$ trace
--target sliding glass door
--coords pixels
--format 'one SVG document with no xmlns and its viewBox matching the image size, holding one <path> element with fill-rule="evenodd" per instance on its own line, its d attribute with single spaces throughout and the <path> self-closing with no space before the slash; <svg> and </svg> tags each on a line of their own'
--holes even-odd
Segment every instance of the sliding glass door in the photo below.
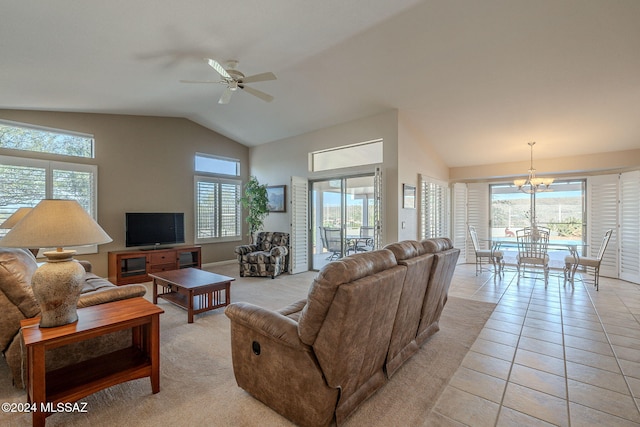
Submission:
<svg viewBox="0 0 640 427">
<path fill-rule="evenodd" d="M 529 194 L 521 192 L 511 184 L 496 184 L 490 186 L 491 216 L 489 233 L 491 238 L 515 238 L 516 230 L 530 226 L 533 218 L 538 226 L 549 228 L 551 232 L 550 242 L 583 244 L 579 247 L 584 249 L 586 229 L 585 204 L 585 180 L 567 180 L 554 182 L 551 187 L 551 191 L 535 193 L 535 199 Z M 552 253 L 552 267 L 563 267 L 563 254 L 558 254 L 555 260 Z M 515 258 L 515 252 L 505 254 L 505 258 Z"/>
<path fill-rule="evenodd" d="M 376 222 L 375 174 L 311 181 L 311 237 L 312 269 L 317 270 L 331 261 L 356 252 L 370 250 L 375 247 L 375 241 L 374 230 Z"/>
</svg>

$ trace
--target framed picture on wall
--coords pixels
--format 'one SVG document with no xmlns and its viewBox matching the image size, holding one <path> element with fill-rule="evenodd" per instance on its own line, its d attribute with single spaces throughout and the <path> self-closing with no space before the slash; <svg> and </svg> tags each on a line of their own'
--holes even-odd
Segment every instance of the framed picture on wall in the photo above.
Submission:
<svg viewBox="0 0 640 427">
<path fill-rule="evenodd" d="M 403 184 L 403 208 L 408 209 L 416 209 L 416 187 L 407 184 Z"/>
<path fill-rule="evenodd" d="M 278 186 L 267 186 L 268 204 L 268 208 L 270 212 L 286 212 L 286 185 L 282 185 Z"/>
</svg>

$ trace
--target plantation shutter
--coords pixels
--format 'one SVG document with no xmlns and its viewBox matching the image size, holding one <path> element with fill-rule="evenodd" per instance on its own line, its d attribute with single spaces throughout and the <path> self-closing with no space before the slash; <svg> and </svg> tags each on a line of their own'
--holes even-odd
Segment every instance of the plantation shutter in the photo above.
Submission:
<svg viewBox="0 0 640 427">
<path fill-rule="evenodd" d="M 290 257 L 290 270 L 291 274 L 295 274 L 308 271 L 309 267 L 309 251 L 308 198 L 308 181 L 304 178 L 291 176 L 291 224 Z"/>
<path fill-rule="evenodd" d="M 473 225 L 476 229 L 481 248 L 489 249 L 489 244 L 485 240 L 489 239 L 490 235 L 489 225 L 489 186 L 485 183 L 470 183 L 467 187 L 467 225 Z M 475 252 L 470 238 L 467 238 L 467 259 L 475 259 Z"/>
<path fill-rule="evenodd" d="M 91 165 L 49 161 L 34 159 L 4 156 L 0 156 L 0 223 L 5 220 L 21 207 L 34 207 L 42 200 L 48 198 L 76 200 L 87 212 L 92 218 L 97 219 L 97 165 Z M 68 248 L 76 251 L 79 254 L 97 253 L 97 245 Z M 8 230 L 1 230 L 0 237 L 5 235 Z M 46 250 L 51 248 L 40 248 Z"/>
<path fill-rule="evenodd" d="M 208 181 L 196 181 L 196 198 L 197 202 L 196 207 L 196 239 L 208 239 L 218 237 L 218 226 L 216 213 L 219 208 L 218 186 L 216 182 Z"/>
<path fill-rule="evenodd" d="M 373 217 L 374 223 L 374 249 L 379 249 L 382 237 L 382 223 L 383 225 L 382 216 L 382 190 L 383 186 L 382 177 L 382 173 L 380 167 L 376 167 L 374 177 L 374 207 L 373 205 L 374 213 Z"/>
<path fill-rule="evenodd" d="M 466 242 L 468 237 L 467 224 L 467 185 L 463 183 L 456 183 L 453 185 L 452 208 L 452 218 L 453 222 L 452 227 L 453 232 L 452 233 L 453 247 L 461 249 L 461 255 L 459 258 L 458 263 L 466 263 Z"/>
<path fill-rule="evenodd" d="M 420 175 L 420 228 L 421 238 L 426 238 L 449 237 L 449 193 L 448 184 Z"/>
<path fill-rule="evenodd" d="M 588 246 L 586 252 L 589 256 L 596 256 L 605 233 L 609 228 L 614 230 L 603 258 L 600 268 L 600 275 L 617 279 L 618 275 L 618 194 L 619 174 L 587 177 L 587 195 L 586 230 Z"/>
<path fill-rule="evenodd" d="M 634 171 L 620 174 L 620 225 L 618 238 L 620 246 L 620 278 L 635 283 L 640 283 L 640 214 L 640 171 Z"/>
<path fill-rule="evenodd" d="M 196 242 L 201 243 L 223 240 L 238 240 L 242 234 L 241 213 L 241 206 L 238 202 L 241 194 L 241 182 L 237 180 L 231 180 L 211 177 L 195 176 L 195 230 Z"/>
<path fill-rule="evenodd" d="M 238 201 L 241 196 L 241 185 L 237 182 L 220 182 L 220 193 L 221 197 L 220 206 L 220 237 L 233 237 L 241 235 L 241 207 Z"/>
</svg>

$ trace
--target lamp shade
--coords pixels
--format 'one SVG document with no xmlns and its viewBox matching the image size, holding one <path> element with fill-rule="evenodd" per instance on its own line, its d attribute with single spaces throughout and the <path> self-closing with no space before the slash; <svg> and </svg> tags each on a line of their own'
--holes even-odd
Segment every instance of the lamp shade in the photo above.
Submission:
<svg viewBox="0 0 640 427">
<path fill-rule="evenodd" d="M 44 199 L 17 223 L 0 241 L 0 246 L 9 247 L 54 247 L 58 248 L 74 246 L 81 246 L 106 243 L 113 241 L 90 215 L 85 211 L 77 201 L 73 200 Z"/>
<path fill-rule="evenodd" d="M 28 207 L 22 207 L 17 209 L 14 213 L 1 224 L 0 225 L 0 229 L 10 229 L 14 226 L 25 216 L 34 208 Z"/>
</svg>

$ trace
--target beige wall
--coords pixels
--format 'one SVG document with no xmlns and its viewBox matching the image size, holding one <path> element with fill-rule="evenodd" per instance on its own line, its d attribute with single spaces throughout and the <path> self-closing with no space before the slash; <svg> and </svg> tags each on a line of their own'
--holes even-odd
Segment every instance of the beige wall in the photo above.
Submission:
<svg viewBox="0 0 640 427">
<path fill-rule="evenodd" d="M 279 141 L 251 148 L 250 154 L 251 174 L 256 176 L 261 183 L 272 185 L 287 185 L 287 191 L 290 192 L 290 177 L 295 176 L 312 179 L 354 174 L 360 169 L 336 170 L 323 173 L 311 173 L 308 169 L 308 156 L 309 152 L 382 138 L 384 142 L 384 159 L 382 170 L 384 183 L 383 196 L 384 203 L 383 212 L 384 220 L 383 243 L 396 241 L 398 237 L 398 221 L 397 140 L 397 111 L 394 110 L 380 114 Z M 291 222 L 291 210 L 288 205 L 286 213 L 271 213 L 265 221 L 265 229 L 277 231 L 289 231 Z M 362 169 L 366 171 L 373 171 L 373 165 Z"/>
<path fill-rule="evenodd" d="M 248 162 L 249 152 L 248 148 L 186 119 L 137 116 L 7 110 L 0 110 L 0 119 L 9 120 L 93 134 L 95 138 L 96 155 L 95 159 L 70 158 L 57 160 L 98 165 L 98 222 L 113 239 L 112 243 L 99 246 L 99 254 L 77 257 L 92 261 L 96 274 L 107 277 L 107 251 L 125 249 L 124 234 L 124 214 L 128 211 L 140 211 L 185 212 L 185 237 L 187 245 L 194 242 L 194 154 L 199 152 L 230 157 L 240 159 L 243 182 L 248 178 L 249 170 Z M 235 259 L 233 250 L 237 242 L 202 245 L 203 263 Z M 20 152 L 0 149 L 0 154 L 20 156 Z M 45 155 L 37 157 L 53 158 Z"/>
<path fill-rule="evenodd" d="M 402 204 L 403 183 L 415 186 L 418 192 L 420 190 L 418 179 L 419 174 L 445 182 L 449 181 L 449 169 L 425 138 L 423 134 L 411 125 L 410 121 L 405 119 L 401 111 L 398 118 L 398 191 L 400 195 L 399 204 L 399 225 L 398 240 L 419 239 L 419 235 L 418 216 L 419 210 L 417 206 L 419 197 L 416 201 L 416 209 L 403 209 Z"/>
<path fill-rule="evenodd" d="M 554 177 L 565 176 L 582 176 L 610 171 L 622 171 L 640 168 L 640 149 L 617 152 L 604 152 L 596 154 L 550 159 L 540 159 L 534 158 L 534 165 L 538 176 L 550 175 Z M 530 161 L 519 162 L 452 168 L 450 170 L 450 182 L 466 182 L 505 178 L 524 177 L 530 166 Z"/>
</svg>

